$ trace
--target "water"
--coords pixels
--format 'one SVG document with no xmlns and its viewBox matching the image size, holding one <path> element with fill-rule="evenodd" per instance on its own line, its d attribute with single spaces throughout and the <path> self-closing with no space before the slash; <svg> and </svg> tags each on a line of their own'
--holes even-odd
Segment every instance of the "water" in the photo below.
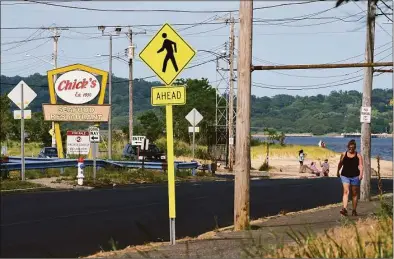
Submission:
<svg viewBox="0 0 394 259">
<path fill-rule="evenodd" d="M 336 152 L 343 152 L 347 150 L 347 144 L 351 139 L 355 139 L 357 145 L 357 149 L 360 153 L 360 149 L 361 145 L 360 142 L 360 138 L 350 138 L 328 137 L 286 137 L 285 142 L 287 144 L 306 145 L 310 145 L 317 146 L 319 141 L 321 140 L 325 142 L 327 148 Z M 372 138 L 371 153 L 372 157 L 380 156 L 382 160 L 386 160 L 393 161 L 393 138 Z"/>
<path fill-rule="evenodd" d="M 353 138 L 331 137 L 286 137 L 285 144 L 290 144 L 312 146 L 318 146 L 319 141 L 321 140 L 326 143 L 326 148 L 327 148 L 336 152 L 343 152 L 347 150 L 347 144 L 351 139 L 355 139 L 357 145 L 357 149 L 360 153 L 360 149 L 361 145 L 360 142 L 360 138 Z M 371 153 L 372 157 L 377 157 L 378 155 L 384 160 L 393 161 L 393 138 L 372 138 Z"/>
</svg>

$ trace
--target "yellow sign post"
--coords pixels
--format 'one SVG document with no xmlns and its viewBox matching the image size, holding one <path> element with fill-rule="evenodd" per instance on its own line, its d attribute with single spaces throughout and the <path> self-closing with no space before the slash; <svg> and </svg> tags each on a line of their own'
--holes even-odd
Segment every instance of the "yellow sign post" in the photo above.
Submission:
<svg viewBox="0 0 394 259">
<path fill-rule="evenodd" d="M 139 56 L 156 74 L 163 82 L 168 87 L 153 87 L 151 91 L 151 101 L 152 105 L 166 105 L 166 123 L 167 145 L 168 182 L 169 207 L 170 229 L 170 243 L 175 245 L 175 219 L 176 215 L 175 210 L 175 180 L 173 140 L 173 112 L 172 105 L 184 105 L 186 102 L 186 90 L 184 86 L 170 86 L 176 78 L 194 57 L 196 53 L 187 43 L 170 25 L 166 23 L 162 27 L 141 52 Z"/>
<path fill-rule="evenodd" d="M 178 86 L 174 87 L 152 87 L 151 90 L 151 102 L 152 106 L 173 105 L 184 105 L 186 102 L 186 90 L 185 86 Z"/>
</svg>

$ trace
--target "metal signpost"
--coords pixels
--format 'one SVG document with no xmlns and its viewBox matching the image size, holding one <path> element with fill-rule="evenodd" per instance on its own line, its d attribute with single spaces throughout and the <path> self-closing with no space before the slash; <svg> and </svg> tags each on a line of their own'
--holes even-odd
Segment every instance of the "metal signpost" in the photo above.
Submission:
<svg viewBox="0 0 394 259">
<path fill-rule="evenodd" d="M 24 148 L 25 142 L 25 132 L 24 128 L 25 112 L 25 108 L 34 100 L 37 95 L 22 79 L 8 95 L 8 98 L 16 104 L 20 108 L 21 130 L 21 177 L 22 181 L 25 181 L 25 152 Z M 15 118 L 19 118 L 17 111 L 14 115 Z M 30 115 L 29 117 L 31 118 L 31 111 L 29 111 Z"/>
<path fill-rule="evenodd" d="M 139 56 L 156 74 L 162 81 L 166 87 L 161 87 L 152 89 L 151 101 L 152 105 L 166 105 L 166 123 L 167 145 L 168 181 L 169 208 L 170 228 L 170 243 L 175 244 L 175 181 L 173 141 L 173 113 L 172 105 L 184 105 L 186 102 L 186 91 L 184 86 L 171 86 L 172 83 L 194 57 L 196 53 L 182 37 L 168 24 L 164 24 L 142 51 Z"/>
<path fill-rule="evenodd" d="M 96 166 L 97 148 L 99 146 L 97 146 L 100 141 L 100 137 L 99 128 L 95 126 L 89 128 L 89 139 L 91 144 L 92 142 L 92 146 L 93 164 L 93 178 L 95 183 L 96 177 L 96 170 L 97 170 Z"/>
<path fill-rule="evenodd" d="M 195 156 L 195 139 L 196 127 L 198 124 L 203 118 L 203 117 L 194 107 L 185 117 L 192 126 L 193 130 L 193 145 L 192 150 L 193 160 Z"/>
</svg>

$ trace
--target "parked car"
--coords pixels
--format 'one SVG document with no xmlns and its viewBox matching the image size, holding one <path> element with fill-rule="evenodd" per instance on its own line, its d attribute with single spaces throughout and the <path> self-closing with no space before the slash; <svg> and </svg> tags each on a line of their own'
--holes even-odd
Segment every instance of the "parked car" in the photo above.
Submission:
<svg viewBox="0 0 394 259">
<path fill-rule="evenodd" d="M 166 159 L 165 153 L 160 150 L 155 144 L 149 144 L 148 150 L 144 151 L 145 150 L 140 150 L 140 146 L 130 145 L 132 144 L 126 144 L 126 145 L 123 151 L 122 157 L 131 159 L 132 160 L 142 160 L 144 156 L 146 162 L 147 161 L 165 161 Z"/>
<path fill-rule="evenodd" d="M 54 147 L 45 147 L 41 149 L 39 154 L 38 157 L 39 158 L 58 158 L 58 156 L 57 149 Z"/>
</svg>

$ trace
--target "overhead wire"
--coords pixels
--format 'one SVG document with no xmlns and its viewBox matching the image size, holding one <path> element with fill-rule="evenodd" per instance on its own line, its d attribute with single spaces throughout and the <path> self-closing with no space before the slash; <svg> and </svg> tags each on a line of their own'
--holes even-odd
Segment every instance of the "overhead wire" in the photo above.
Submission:
<svg viewBox="0 0 394 259">
<path fill-rule="evenodd" d="M 363 78 L 352 81 L 333 85 L 329 85 L 317 87 L 305 88 L 307 87 L 294 88 L 290 88 L 274 87 L 257 85 L 254 83 L 253 82 L 253 86 L 266 89 L 279 90 L 299 91 L 311 90 L 315 90 L 320 89 L 329 88 L 346 85 L 358 82 L 363 80 Z M 373 77 L 379 76 L 384 73 L 382 72 L 380 73 L 372 76 L 375 76 Z"/>
<path fill-rule="evenodd" d="M 270 72 L 278 74 L 292 77 L 307 78 L 317 78 L 317 79 L 321 78 L 325 78 L 342 77 L 358 73 L 364 69 L 360 69 L 353 72 L 342 74 L 333 75 L 327 76 L 315 76 L 295 75 L 271 70 L 267 71 Z M 252 58 L 254 59 L 261 62 L 270 64 L 275 65 L 286 65 L 284 64 L 276 63 L 266 60 L 265 60 L 255 57 Z M 333 63 L 333 64 L 342 62 L 347 60 L 365 55 L 366 54 L 361 54 L 356 56 L 355 56 L 341 60 L 330 62 L 325 64 Z M 392 47 L 391 45 L 390 47 L 385 49 L 381 52 L 375 53 L 375 57 L 376 56 L 385 52 L 393 48 Z M 392 43 L 393 42 L 388 42 L 376 48 L 375 47 L 375 51 L 387 45 Z M 358 62 L 362 62 L 362 59 L 361 61 Z"/>
<path fill-rule="evenodd" d="M 185 13 L 222 13 L 239 12 L 239 9 L 227 10 L 194 10 L 160 9 L 104 9 L 84 7 L 72 6 L 57 4 L 46 2 L 37 1 L 31 0 L 25 0 L 32 3 L 40 4 L 57 7 L 82 10 L 90 11 L 109 12 L 162 12 Z M 313 0 L 311 1 L 296 2 L 290 3 L 286 3 L 268 6 L 258 7 L 253 8 L 253 10 L 259 10 L 280 7 L 298 5 L 302 5 L 311 3 L 320 2 L 320 0 Z"/>
<path fill-rule="evenodd" d="M 319 85 L 321 86 L 314 85 L 294 86 L 286 86 L 272 85 L 263 83 L 259 83 L 253 82 L 252 85 L 257 87 L 270 89 L 281 90 L 312 90 L 328 88 L 345 85 L 357 82 L 358 82 L 364 79 L 362 75 L 358 75 L 358 76 L 336 81 L 329 83 L 324 83 Z M 356 80 L 341 83 L 332 85 L 332 83 L 334 83 L 342 81 L 354 79 L 361 76 L 361 78 Z M 378 60 L 379 61 L 383 60 L 388 57 L 392 55 L 392 53 L 390 53 L 390 54 Z M 382 72 L 377 75 L 380 75 L 384 73 L 385 72 Z"/>
<path fill-rule="evenodd" d="M 1 49 L 1 52 L 4 52 L 9 51 L 13 49 L 17 48 L 25 44 L 31 40 L 33 36 L 39 32 L 40 30 L 41 29 L 37 29 L 37 30 L 28 36 L 24 41 L 20 41 L 20 43 L 14 46 L 7 49 Z M 46 31 L 40 31 L 42 32 L 35 36 L 37 37 L 43 34 Z"/>
<path fill-rule="evenodd" d="M 43 37 L 39 38 L 35 38 L 26 40 L 27 39 L 19 41 L 14 41 L 1 43 L 1 45 L 7 45 L 21 43 L 31 42 L 33 41 L 45 39 L 51 38 L 53 37 Z"/>
<path fill-rule="evenodd" d="M 52 40 L 50 39 L 36 46 L 35 47 L 28 50 L 15 53 L 7 53 L 10 55 L 16 55 L 29 52 L 29 51 L 37 49 L 42 46 L 49 42 L 50 41 Z"/>
<path fill-rule="evenodd" d="M 392 22 L 394 20 L 390 19 L 392 18 L 388 16 L 379 6 L 380 5 L 376 5 L 376 6 L 386 18 Z"/>
<path fill-rule="evenodd" d="M 386 30 L 384 28 L 379 22 L 375 21 L 376 24 L 391 37 L 391 34 Z M 354 4 L 361 10 L 368 15 L 368 11 L 363 9 L 363 8 L 360 7 L 357 3 L 353 1 Z"/>
</svg>

